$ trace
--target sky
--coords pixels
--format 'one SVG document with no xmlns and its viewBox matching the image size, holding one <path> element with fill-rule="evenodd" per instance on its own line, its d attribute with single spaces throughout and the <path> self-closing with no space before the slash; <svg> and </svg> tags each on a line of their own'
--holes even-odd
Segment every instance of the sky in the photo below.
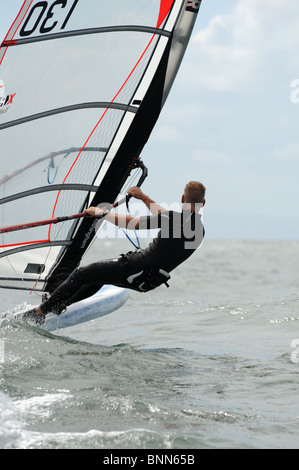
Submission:
<svg viewBox="0 0 299 470">
<path fill-rule="evenodd" d="M 144 192 L 160 203 L 172 204 L 179 202 L 186 182 L 199 179 L 207 188 L 204 221 L 207 239 L 299 240 L 299 75 L 298 48 L 299 0 L 203 0 L 196 24 L 180 70 L 160 117 L 141 156 L 149 169 L 149 176 L 143 187 Z M 22 0 L 0 0 L 1 9 L 0 24 L 0 35 L 2 40 L 22 4 Z"/>
</svg>

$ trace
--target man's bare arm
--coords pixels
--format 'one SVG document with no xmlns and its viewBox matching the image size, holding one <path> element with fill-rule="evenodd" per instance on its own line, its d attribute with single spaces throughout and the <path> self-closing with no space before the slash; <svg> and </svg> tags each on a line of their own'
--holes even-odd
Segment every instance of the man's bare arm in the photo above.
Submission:
<svg viewBox="0 0 299 470">
<path fill-rule="evenodd" d="M 154 216 L 162 212 L 165 212 L 167 209 L 158 204 L 148 196 L 144 194 L 140 188 L 136 186 L 134 187 L 133 187 L 128 190 L 128 194 L 135 198 L 143 201 L 146 206 Z"/>
<path fill-rule="evenodd" d="M 105 209 L 91 206 L 83 212 L 89 217 L 102 217 L 104 216 L 106 220 L 112 223 L 120 228 L 125 228 L 133 230 L 135 229 L 139 230 L 139 224 L 140 218 L 122 214 L 116 214 L 112 212 L 108 212 L 105 216 Z M 148 196 L 146 196 L 143 192 L 138 186 L 134 186 L 129 189 L 128 192 L 129 195 L 144 202 L 144 203 L 153 215 L 157 215 L 168 210 L 158 204 Z"/>
<path fill-rule="evenodd" d="M 83 211 L 87 217 L 99 217 L 99 218 L 104 216 L 106 220 L 112 223 L 120 228 L 125 228 L 133 230 L 135 229 L 139 230 L 139 217 L 132 217 L 128 215 L 122 214 L 116 214 L 112 212 L 108 212 L 105 216 L 105 209 L 92 206 Z"/>
</svg>

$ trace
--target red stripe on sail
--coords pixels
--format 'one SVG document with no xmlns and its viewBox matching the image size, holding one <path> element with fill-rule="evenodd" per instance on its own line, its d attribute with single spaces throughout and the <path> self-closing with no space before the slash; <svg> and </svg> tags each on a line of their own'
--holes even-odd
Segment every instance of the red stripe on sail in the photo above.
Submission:
<svg viewBox="0 0 299 470">
<path fill-rule="evenodd" d="M 16 18 L 10 28 L 3 42 L 4 45 L 0 46 L 0 50 L 2 46 L 4 49 L 0 56 L 0 65 L 1 65 L 5 56 L 7 51 L 7 46 L 5 49 L 5 42 L 12 42 L 13 45 L 13 39 L 25 18 L 29 9 L 31 6 L 33 2 L 33 0 L 25 0 Z"/>
<path fill-rule="evenodd" d="M 165 19 L 169 12 L 174 2 L 174 0 L 161 0 L 160 9 L 157 25 L 157 28 L 159 28 Z"/>
</svg>

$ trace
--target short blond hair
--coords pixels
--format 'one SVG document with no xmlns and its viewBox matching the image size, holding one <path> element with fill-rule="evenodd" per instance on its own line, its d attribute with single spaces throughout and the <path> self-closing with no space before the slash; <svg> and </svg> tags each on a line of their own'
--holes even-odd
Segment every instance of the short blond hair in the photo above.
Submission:
<svg viewBox="0 0 299 470">
<path fill-rule="evenodd" d="M 190 203 L 196 204 L 197 203 L 203 203 L 205 199 L 205 194 L 206 190 L 205 186 L 201 183 L 197 181 L 190 181 L 190 182 L 186 184 L 184 192 L 185 198 L 185 202 Z"/>
</svg>

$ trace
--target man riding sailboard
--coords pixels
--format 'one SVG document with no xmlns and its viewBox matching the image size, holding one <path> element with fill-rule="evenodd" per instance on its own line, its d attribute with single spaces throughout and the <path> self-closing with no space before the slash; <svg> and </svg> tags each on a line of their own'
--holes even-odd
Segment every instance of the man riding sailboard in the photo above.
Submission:
<svg viewBox="0 0 299 470">
<path fill-rule="evenodd" d="M 23 314 L 24 321 L 40 325 L 44 323 L 46 315 L 50 312 L 60 314 L 70 305 L 93 295 L 105 284 L 109 284 L 127 288 L 142 292 L 147 292 L 167 282 L 170 278 L 169 273 L 188 258 L 201 245 L 204 235 L 204 230 L 200 209 L 204 206 L 206 187 L 198 181 L 190 181 L 185 187 L 184 192 L 181 198 L 182 206 L 182 212 L 169 211 L 144 194 L 140 188 L 136 186 L 127 190 L 130 196 L 142 201 L 151 212 L 149 216 L 132 217 L 128 215 L 113 213 L 104 208 L 98 207 L 90 207 L 84 211 L 86 217 L 104 218 L 120 228 L 135 229 L 160 229 L 158 234 L 147 248 L 138 250 L 122 255 L 118 258 L 99 261 L 83 267 L 76 268 L 71 274 L 53 293 L 49 298 L 39 306 Z"/>
</svg>

